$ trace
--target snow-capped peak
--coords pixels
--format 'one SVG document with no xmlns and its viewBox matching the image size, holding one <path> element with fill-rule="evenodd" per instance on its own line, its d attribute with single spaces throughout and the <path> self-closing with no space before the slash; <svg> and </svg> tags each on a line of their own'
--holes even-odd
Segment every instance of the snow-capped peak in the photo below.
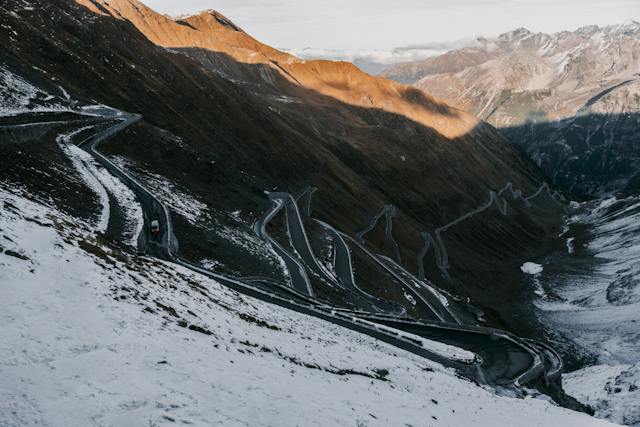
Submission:
<svg viewBox="0 0 640 427">
<path fill-rule="evenodd" d="M 532 34 L 531 31 L 526 28 L 522 27 L 521 27 L 517 29 L 500 35 L 498 39 L 507 40 L 512 40 L 524 37 Z"/>
<path fill-rule="evenodd" d="M 632 19 L 630 19 L 621 24 L 618 28 L 621 30 L 629 30 L 636 31 L 640 29 L 640 23 Z"/>
<path fill-rule="evenodd" d="M 610 33 L 614 33 L 633 34 L 640 32 L 640 23 L 632 19 L 629 19 L 622 23 L 622 24 L 605 27 L 605 30 Z"/>
<path fill-rule="evenodd" d="M 207 9 L 199 11 L 193 13 L 189 13 L 177 15 L 173 16 L 172 18 L 177 21 L 180 20 L 185 20 L 194 17 L 207 14 L 214 15 L 218 13 L 216 10 L 212 9 Z"/>
<path fill-rule="evenodd" d="M 191 18 L 206 16 L 212 17 L 216 20 L 218 24 L 229 28 L 235 31 L 243 31 L 229 19 L 217 11 L 213 9 L 207 9 L 196 13 L 174 16 L 172 19 L 175 21 L 183 21 L 188 20 Z"/>
</svg>

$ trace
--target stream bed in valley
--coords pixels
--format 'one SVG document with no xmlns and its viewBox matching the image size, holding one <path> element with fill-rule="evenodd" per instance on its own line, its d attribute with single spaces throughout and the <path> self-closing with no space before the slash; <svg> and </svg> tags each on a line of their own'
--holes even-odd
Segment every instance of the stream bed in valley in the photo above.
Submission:
<svg viewBox="0 0 640 427">
<path fill-rule="evenodd" d="M 566 354 L 578 356 L 568 364 L 577 370 L 562 376 L 566 392 L 595 408 L 597 416 L 628 425 L 640 426 L 640 313 L 640 197 L 623 198 L 611 198 L 579 204 L 573 203 L 561 236 L 566 242 L 565 250 L 555 252 L 538 261 L 542 269 L 527 269 L 537 289 L 536 314 L 549 333 L 558 338 L 558 347 Z M 568 341 L 575 343 L 575 349 L 567 345 Z"/>
</svg>

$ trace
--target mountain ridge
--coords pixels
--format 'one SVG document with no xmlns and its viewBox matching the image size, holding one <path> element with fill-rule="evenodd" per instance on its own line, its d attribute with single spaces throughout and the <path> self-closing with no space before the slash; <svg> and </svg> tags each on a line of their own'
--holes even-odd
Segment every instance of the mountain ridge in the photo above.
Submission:
<svg viewBox="0 0 640 427">
<path fill-rule="evenodd" d="M 320 60 L 305 61 L 261 43 L 243 31 L 236 31 L 238 27 L 219 13 L 200 13 L 181 20 L 185 25 L 157 13 L 136 0 L 79 0 L 82 5 L 98 3 L 116 15 L 129 20 L 153 42 L 168 49 L 189 49 L 198 48 L 231 56 L 234 60 L 250 64 L 264 64 L 271 70 L 304 87 L 360 107 L 372 107 L 403 115 L 424 125 L 432 127 L 447 137 L 461 136 L 480 124 L 474 117 L 455 110 L 437 100 L 417 92 L 412 88 L 375 78 L 361 71 L 351 63 Z M 231 25 L 221 24 L 216 16 Z M 448 119 L 452 116 L 458 116 L 457 122 Z"/>
<path fill-rule="evenodd" d="M 623 24 L 604 26 L 585 26 L 572 32 L 566 31 L 548 34 L 516 30 L 484 42 L 430 59 L 418 65 L 408 64 L 387 72 L 386 77 L 413 82 L 414 86 L 455 106 L 471 113 L 499 128 L 503 134 L 524 148 L 554 183 L 583 196 L 598 195 L 619 191 L 632 191 L 637 188 L 638 176 L 634 171 L 640 163 L 640 151 L 634 143 L 640 105 L 640 23 L 631 20 Z"/>
<path fill-rule="evenodd" d="M 544 181 L 541 171 L 492 127 L 463 112 L 438 101 L 416 89 L 360 73 L 352 64 L 314 61 L 279 62 L 270 56 L 271 48 L 215 21 L 217 39 L 125 0 L 117 1 L 122 12 L 97 13 L 78 3 L 58 3 L 30 0 L 31 9 L 24 9 L 24 2 L 7 0 L 0 12 L 15 33 L 0 33 L 0 44 L 20 76 L 33 77 L 43 72 L 73 95 L 144 116 L 101 148 L 107 156 L 130 167 L 130 174 L 163 187 L 187 189 L 209 214 L 194 219 L 177 212 L 174 227 L 180 239 L 180 255 L 192 263 L 214 265 L 221 274 L 287 280 L 272 259 L 261 255 L 270 252 L 251 227 L 270 207 L 265 191 L 282 191 L 295 194 L 308 187 L 318 187 L 313 203 L 314 217 L 351 236 L 364 229 L 385 205 L 394 205 L 393 240 L 379 227 L 367 234 L 367 250 L 402 259 L 406 271 L 418 272 L 418 258 L 426 248 L 422 233 L 439 228 L 487 204 L 487 196 L 510 184 L 527 195 L 535 194 Z M 510 204 L 507 217 L 492 207 L 448 230 L 444 238 L 450 268 L 442 275 L 435 246 L 420 260 L 427 279 L 440 288 L 468 295 L 493 325 L 532 328 L 514 321 L 529 296 L 519 268 L 523 260 L 537 257 L 557 236 L 562 210 L 551 200 L 542 196 L 532 209 L 520 201 Z M 356 276 L 369 294 L 403 305 L 418 317 L 424 307 L 413 305 L 396 281 L 356 252 Z M 363 302 L 310 276 L 316 296 L 358 305 Z M 506 279 L 507 289 L 495 286 L 496 273 Z M 116 6 L 115 2 L 102 2 L 104 9 Z M 286 244 L 286 232 L 276 235 Z M 420 114 L 420 121 L 413 120 L 410 113 Z M 197 19 L 189 19 L 190 25 L 200 25 Z M 316 240 L 323 233 L 315 227 Z M 506 297 L 512 304 L 498 304 Z M 240 211 L 241 221 L 231 214 Z"/>
</svg>

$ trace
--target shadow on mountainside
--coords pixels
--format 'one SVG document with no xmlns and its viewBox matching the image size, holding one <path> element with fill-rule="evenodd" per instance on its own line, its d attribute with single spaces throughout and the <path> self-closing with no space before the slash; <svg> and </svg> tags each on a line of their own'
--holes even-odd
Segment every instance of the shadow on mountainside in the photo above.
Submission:
<svg viewBox="0 0 640 427">
<path fill-rule="evenodd" d="M 552 122 L 528 123 L 520 126 L 498 129 L 501 133 L 523 148 L 545 173 L 553 184 L 567 191 L 583 197 L 601 196 L 608 193 L 634 194 L 640 191 L 640 113 L 614 114 L 600 114 L 586 113 L 573 118 Z"/>
<path fill-rule="evenodd" d="M 221 272 L 248 275 L 256 268 L 254 260 L 222 238 L 217 231 L 226 226 L 244 231 L 270 206 L 264 190 L 298 191 L 308 185 L 320 188 L 314 199 L 314 216 L 353 236 L 365 227 L 384 205 L 393 204 L 398 210 L 393 230 L 406 269 L 416 273 L 418 255 L 424 245 L 421 232 L 434 230 L 488 202 L 490 191 L 500 191 L 508 182 L 528 196 L 536 192 L 544 180 L 542 172 L 492 127 L 483 123 L 461 137 L 450 139 L 404 116 L 373 108 L 358 107 L 299 86 L 268 66 L 238 63 L 226 54 L 196 49 L 172 51 L 153 45 L 129 22 L 91 14 L 80 6 L 45 2 L 22 20 L 11 19 L 11 25 L 20 33 L 31 33 L 33 37 L 10 40 L 5 31 L 0 36 L 0 46 L 29 74 L 36 73 L 29 67 L 38 66 L 75 94 L 127 111 L 141 113 L 145 119 L 102 147 L 105 153 L 127 159 L 143 174 L 156 173 L 190 192 L 205 204 L 211 218 L 195 224 L 179 217 L 175 221 L 184 256 L 193 260 L 212 259 L 221 262 Z M 514 202 L 505 216 L 497 209 L 489 209 L 449 230 L 445 237 L 451 262 L 450 279 L 442 276 L 429 256 L 425 265 L 427 277 L 445 289 L 470 296 L 474 302 L 486 308 L 488 320 L 495 325 L 507 325 L 531 336 L 533 318 L 520 311 L 528 302 L 527 282 L 518 269 L 522 262 L 540 257 L 556 240 L 562 211 L 548 199 L 532 209 Z M 379 226 L 365 238 L 369 248 L 388 254 L 388 241 Z M 381 289 L 390 284 L 375 277 L 363 278 Z M 244 227 L 230 217 L 230 212 L 239 212 Z M 412 91 L 408 92 L 419 103 L 423 101 Z"/>
</svg>

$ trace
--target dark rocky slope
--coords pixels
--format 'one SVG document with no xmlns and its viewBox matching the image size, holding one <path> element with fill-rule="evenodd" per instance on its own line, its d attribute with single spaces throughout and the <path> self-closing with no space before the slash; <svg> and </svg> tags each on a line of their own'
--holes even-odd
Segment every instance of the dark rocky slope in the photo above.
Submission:
<svg viewBox="0 0 640 427">
<path fill-rule="evenodd" d="M 324 62 L 278 62 L 288 57 L 243 35 L 227 20 L 212 14 L 192 20 L 171 23 L 133 1 L 93 2 L 88 6 L 69 1 L 6 1 L 0 7 L 3 25 L 0 37 L 3 61 L 21 65 L 20 73 L 54 80 L 75 95 L 143 115 L 145 120 L 102 148 L 117 160 L 129 162 L 131 170 L 142 176 L 155 173 L 193 194 L 207 206 L 207 215 L 195 223 L 180 217 L 175 218 L 183 255 L 194 260 L 213 259 L 221 272 L 250 276 L 258 274 L 281 278 L 268 261 L 220 233 L 221 229 L 251 234 L 251 224 L 269 207 L 264 191 L 278 189 L 296 193 L 308 185 L 320 188 L 313 200 L 314 215 L 353 236 L 387 203 L 399 208 L 392 229 L 405 268 L 417 273 L 417 258 L 424 245 L 421 232 L 434 230 L 487 203 L 491 191 L 500 191 L 508 182 L 528 196 L 536 192 L 544 181 L 542 174 L 521 152 L 489 126 L 414 89 L 368 76 L 348 64 Z M 526 302 L 525 285 L 518 268 L 522 261 L 538 256 L 556 237 L 561 208 L 543 192 L 532 207 L 506 195 L 494 206 L 448 230 L 444 237 L 451 266 L 444 275 L 432 250 L 426 254 L 426 276 L 441 287 L 467 297 L 496 315 L 488 318 L 495 324 L 504 319 L 514 328 L 522 314 L 515 309 Z M 175 25 L 203 32 L 211 45 L 188 39 L 180 46 L 162 47 L 150 40 L 149 29 Z M 364 237 L 369 248 L 394 256 L 381 224 Z M 365 273 L 363 279 L 379 292 L 390 283 Z M 216 45 L 217 40 L 236 43 L 226 51 Z M 125 11 L 144 11 L 129 22 Z M 509 207 L 505 216 L 498 208 L 507 199 Z M 217 23 L 208 27 L 212 15 Z"/>
</svg>

